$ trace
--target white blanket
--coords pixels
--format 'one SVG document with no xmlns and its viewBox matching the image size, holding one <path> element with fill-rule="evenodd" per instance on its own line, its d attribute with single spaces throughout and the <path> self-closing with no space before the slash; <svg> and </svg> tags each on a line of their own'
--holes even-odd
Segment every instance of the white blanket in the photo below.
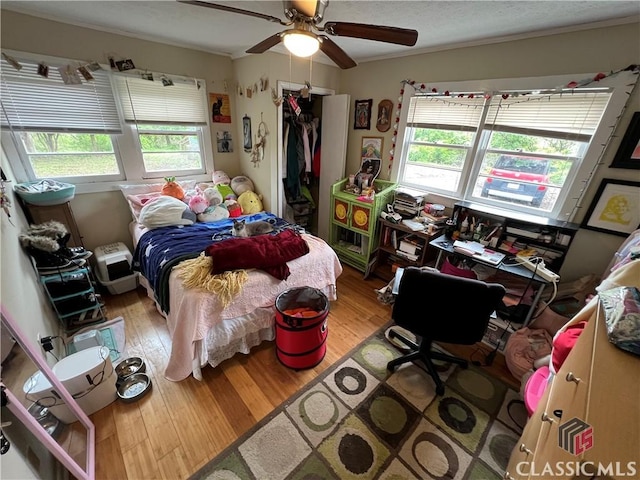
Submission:
<svg viewBox="0 0 640 480">
<path fill-rule="evenodd" d="M 336 300 L 335 286 L 337 277 L 342 273 L 342 267 L 334 251 L 323 240 L 304 233 L 303 237 L 309 246 L 309 253 L 288 263 L 291 274 L 286 281 L 281 281 L 260 270 L 250 270 L 248 280 L 245 284 L 242 291 L 227 308 L 223 308 L 217 296 L 204 290 L 185 289 L 175 270 L 171 273 L 169 282 L 170 294 L 170 312 L 167 318 L 168 326 L 172 341 L 172 347 L 169 362 L 165 371 L 166 379 L 179 382 L 190 375 L 195 362 L 199 357 L 197 346 L 211 328 L 223 321 L 244 316 L 261 307 L 273 307 L 276 297 L 285 290 L 303 286 L 308 286 L 331 292 L 329 300 Z"/>
</svg>

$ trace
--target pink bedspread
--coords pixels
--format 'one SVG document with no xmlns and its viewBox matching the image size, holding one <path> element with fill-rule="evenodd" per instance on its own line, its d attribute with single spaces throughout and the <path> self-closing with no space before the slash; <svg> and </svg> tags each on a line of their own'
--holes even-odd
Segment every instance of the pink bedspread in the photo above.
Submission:
<svg viewBox="0 0 640 480">
<path fill-rule="evenodd" d="M 193 362 L 197 357 L 196 342 L 204 339 L 209 329 L 224 320 L 236 318 L 247 314 L 259 307 L 272 307 L 278 294 L 288 289 L 303 286 L 308 286 L 320 289 L 336 285 L 336 279 L 342 272 L 342 267 L 334 251 L 323 240 L 308 234 L 302 234 L 309 247 L 310 253 L 287 263 L 291 273 L 287 280 L 282 281 L 260 270 L 250 270 L 249 278 L 242 291 L 227 308 L 223 309 L 217 296 L 203 290 L 185 289 L 176 272 L 172 272 L 169 280 L 170 290 L 170 312 L 167 318 L 168 326 L 172 341 L 172 347 L 168 365 L 165 371 L 165 377 L 173 381 L 179 381 L 188 377 L 192 372 Z M 333 295 L 328 296 L 331 301 L 336 299 L 335 288 L 331 288 Z"/>
</svg>

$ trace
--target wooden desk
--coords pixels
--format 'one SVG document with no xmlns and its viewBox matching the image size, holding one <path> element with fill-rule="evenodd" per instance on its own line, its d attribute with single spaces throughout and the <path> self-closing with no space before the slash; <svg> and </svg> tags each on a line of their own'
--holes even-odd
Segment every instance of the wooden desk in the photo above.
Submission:
<svg viewBox="0 0 640 480">
<path fill-rule="evenodd" d="M 505 272 L 511 275 L 535 282 L 538 286 L 534 299 L 526 317 L 523 322 L 523 326 L 528 325 L 544 290 L 545 286 L 551 283 L 542 277 L 536 275 L 525 267 L 521 265 L 510 265 L 503 262 L 497 265 L 493 265 L 479 261 L 478 263 L 485 265 L 498 271 Z M 461 256 L 468 258 L 474 258 L 453 250 L 453 240 L 448 239 L 443 235 L 429 242 L 430 246 L 438 250 L 438 255 L 435 263 L 436 268 L 440 268 L 441 261 L 443 253 Z"/>
</svg>

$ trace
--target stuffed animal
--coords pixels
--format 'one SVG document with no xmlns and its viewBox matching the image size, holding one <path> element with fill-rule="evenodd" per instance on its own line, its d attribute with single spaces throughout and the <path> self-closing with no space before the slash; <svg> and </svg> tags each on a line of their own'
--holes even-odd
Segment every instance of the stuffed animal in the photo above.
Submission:
<svg viewBox="0 0 640 480">
<path fill-rule="evenodd" d="M 202 193 L 197 193 L 196 195 L 192 196 L 188 203 L 189 207 L 196 215 L 204 212 L 210 205 L 208 201 Z"/>
<path fill-rule="evenodd" d="M 239 196 L 238 201 L 241 207 L 244 214 L 252 214 L 257 213 L 263 211 L 262 196 L 258 195 L 252 191 L 246 191 Z"/>
<path fill-rule="evenodd" d="M 175 177 L 164 177 L 165 183 L 160 191 L 164 195 L 173 197 L 179 200 L 183 200 L 185 195 L 183 188 L 175 181 Z"/>
<path fill-rule="evenodd" d="M 255 191 L 253 182 L 249 178 L 245 176 L 241 175 L 242 176 L 237 176 L 232 179 L 230 185 L 234 192 L 238 197 L 245 192 L 250 191 Z"/>
<path fill-rule="evenodd" d="M 212 178 L 215 186 L 218 190 L 224 200 L 231 199 L 236 200 L 237 196 L 229 185 L 231 181 L 228 175 L 223 171 L 214 171 Z"/>
<path fill-rule="evenodd" d="M 197 215 L 197 220 L 200 222 L 214 222 L 228 218 L 229 218 L 230 214 L 226 207 L 222 204 L 212 206 L 208 207 L 205 211 Z"/>
<path fill-rule="evenodd" d="M 240 205 L 236 200 L 230 199 L 226 199 L 223 204 L 225 205 L 229 212 L 229 217 L 231 218 L 235 218 L 241 216 L 243 213 L 242 207 Z"/>
<path fill-rule="evenodd" d="M 221 204 L 224 200 L 222 195 L 219 190 L 215 187 L 209 187 L 204 190 L 203 195 L 206 200 L 207 200 L 208 206 L 213 206 Z"/>
</svg>

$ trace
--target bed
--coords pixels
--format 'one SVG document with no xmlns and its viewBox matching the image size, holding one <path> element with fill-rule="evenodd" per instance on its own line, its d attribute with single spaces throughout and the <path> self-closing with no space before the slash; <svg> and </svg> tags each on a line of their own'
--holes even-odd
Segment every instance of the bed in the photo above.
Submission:
<svg viewBox="0 0 640 480">
<path fill-rule="evenodd" d="M 197 223 L 186 226 L 169 226 L 150 230 L 134 221 L 130 228 L 135 248 L 133 256 L 134 268 L 141 272 L 141 282 L 161 313 L 166 317 L 172 344 L 169 361 L 164 374 L 169 380 L 180 381 L 192 374 L 196 379 L 202 380 L 201 368 L 208 364 L 214 367 L 239 352 L 248 354 L 251 348 L 263 342 L 274 340 L 275 299 L 282 292 L 293 287 L 308 286 L 320 289 L 331 301 L 336 299 L 336 280 L 343 270 L 334 251 L 322 240 L 268 212 L 244 216 L 246 221 L 265 220 L 274 224 L 273 236 L 282 234 L 291 229 L 308 245 L 308 253 L 286 262 L 289 274 L 286 280 L 280 280 L 258 268 L 246 270 L 247 278 L 240 292 L 225 307 L 223 298 L 202 288 L 186 288 L 180 276 L 181 269 L 190 260 L 202 258 L 204 250 L 218 242 L 234 240 L 230 233 L 234 221 L 227 219 L 212 223 Z"/>
</svg>

